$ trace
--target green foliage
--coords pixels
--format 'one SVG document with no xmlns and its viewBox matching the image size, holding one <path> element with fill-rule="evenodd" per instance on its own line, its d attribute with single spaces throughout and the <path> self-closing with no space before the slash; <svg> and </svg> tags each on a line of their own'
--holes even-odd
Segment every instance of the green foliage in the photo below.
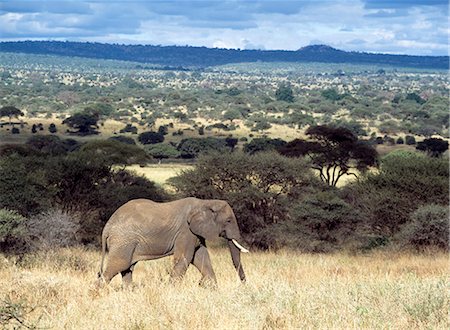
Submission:
<svg viewBox="0 0 450 330">
<path fill-rule="evenodd" d="M 242 118 L 242 114 L 241 113 L 238 109 L 234 108 L 226 111 L 225 112 L 223 115 L 223 118 L 226 120 L 230 120 L 231 123 L 233 120 Z"/>
<path fill-rule="evenodd" d="M 137 134 L 138 130 L 136 126 L 132 126 L 134 125 L 128 123 L 124 128 L 120 130 L 120 133 L 128 133 Z"/>
<path fill-rule="evenodd" d="M 54 192 L 52 186 L 49 186 L 44 174 L 46 169 L 44 166 L 45 161 L 34 157 L 23 157 L 16 154 L 11 155 L 0 158 L 0 208 L 5 208 L 16 211 L 25 216 L 38 213 L 49 206 Z"/>
<path fill-rule="evenodd" d="M 427 204 L 418 208 L 417 210 L 412 213 L 410 217 L 411 221 L 403 226 L 399 235 L 399 237 L 404 244 L 408 244 L 416 248 L 421 248 L 431 246 L 449 250 L 449 227 L 448 223 L 449 219 L 449 210 L 448 205 Z"/>
<path fill-rule="evenodd" d="M 101 158 L 104 164 L 111 166 L 116 165 L 146 164 L 150 160 L 143 149 L 135 145 L 128 144 L 115 140 L 93 140 L 81 146 L 80 151 L 88 157 L 97 158 Z"/>
<path fill-rule="evenodd" d="M 405 138 L 405 144 L 408 145 L 415 145 L 416 143 L 415 137 L 410 135 L 406 135 Z"/>
<path fill-rule="evenodd" d="M 9 117 L 10 125 L 11 123 L 11 121 L 12 117 L 16 117 L 16 118 L 20 116 L 24 116 L 24 113 L 19 109 L 13 106 L 5 106 L 1 108 L 0 109 L 0 118 L 3 117 Z"/>
<path fill-rule="evenodd" d="M 370 227 L 373 234 L 393 237 L 405 223 L 410 222 L 410 214 L 416 210 L 418 205 L 431 204 L 448 205 L 449 187 L 448 188 L 449 172 L 447 160 L 440 158 L 429 158 L 420 154 L 402 151 L 389 154 L 382 159 L 379 172 L 369 174 L 358 182 L 344 187 L 345 199 L 366 215 L 367 221 L 366 225 Z"/>
<path fill-rule="evenodd" d="M 146 152 L 152 157 L 157 159 L 176 158 L 180 156 L 180 152 L 177 149 L 177 148 L 170 144 L 159 143 L 157 144 L 149 145 L 145 147 Z"/>
<path fill-rule="evenodd" d="M 339 94 L 336 89 L 326 89 L 321 92 L 321 96 L 328 100 L 333 101 L 338 101 L 344 98 L 345 96 L 345 94 Z"/>
<path fill-rule="evenodd" d="M 180 158 L 194 158 L 198 157 L 202 153 L 207 153 L 215 151 L 225 151 L 230 149 L 227 148 L 225 140 L 209 137 L 205 138 L 193 138 L 183 139 L 180 143 L 177 148 L 180 153 Z"/>
<path fill-rule="evenodd" d="M 76 113 L 66 119 L 61 123 L 65 124 L 71 128 L 75 129 L 77 131 L 72 131 L 71 133 L 84 136 L 87 135 L 98 134 L 97 128 L 98 128 L 97 121 L 98 123 L 98 116 L 89 112 L 89 109 L 87 109 L 86 112 L 82 112 Z"/>
<path fill-rule="evenodd" d="M 296 139 L 279 148 L 278 151 L 282 154 L 289 157 L 294 157 L 307 156 L 311 158 L 313 168 L 319 171 L 320 179 L 324 182 L 331 186 L 336 186 L 340 178 L 345 175 L 357 175 L 350 169 L 355 169 L 361 172 L 365 171 L 371 166 L 377 165 L 377 152 L 372 146 L 365 142 L 361 141 L 349 130 L 345 128 L 326 126 L 313 126 L 307 129 L 306 133 L 314 140 L 310 141 Z"/>
<path fill-rule="evenodd" d="M 227 200 L 233 208 L 237 217 L 241 230 L 247 239 L 256 245 L 264 248 L 256 238 L 259 232 L 274 223 L 287 221 L 289 208 L 291 204 L 308 186 L 316 181 L 304 160 L 292 160 L 281 156 L 275 153 L 259 153 L 250 155 L 238 152 L 228 154 L 216 153 L 200 156 L 194 169 L 186 171 L 170 181 L 182 195 L 208 199 L 214 198 Z"/>
<path fill-rule="evenodd" d="M 417 144 L 416 149 L 422 151 L 426 152 L 429 156 L 434 157 L 440 157 L 444 152 L 448 150 L 449 145 L 448 141 L 438 138 L 430 138 L 422 141 Z"/>
<path fill-rule="evenodd" d="M 140 134 L 139 133 L 138 140 L 143 144 L 154 144 L 163 142 L 165 138 L 164 139 L 164 134 L 157 132 L 147 131 L 149 132 L 144 132 Z"/>
<path fill-rule="evenodd" d="M 51 155 L 61 155 L 66 153 L 75 149 L 79 146 L 77 141 L 71 139 L 67 139 L 61 140 L 58 136 L 52 135 L 37 135 L 31 137 L 26 141 L 26 145 L 30 147 L 33 150 L 42 154 Z"/>
<path fill-rule="evenodd" d="M 276 100 L 279 101 L 283 101 L 292 103 L 294 101 L 294 97 L 293 92 L 291 86 L 287 84 L 282 84 L 284 85 L 279 86 L 275 93 Z"/>
<path fill-rule="evenodd" d="M 114 136 L 109 138 L 109 140 L 119 141 L 120 142 L 131 145 L 136 145 L 136 143 L 134 139 L 133 138 L 121 135 L 117 136 Z"/>
<path fill-rule="evenodd" d="M 349 121 L 339 121 L 336 122 L 331 126 L 335 127 L 339 127 L 344 128 L 350 131 L 356 136 L 367 136 L 367 133 L 363 126 L 360 122 L 353 120 Z"/>
<path fill-rule="evenodd" d="M 318 252 L 326 252 L 349 245 L 351 240 L 355 240 L 357 235 L 355 231 L 358 227 L 357 224 L 362 223 L 361 214 L 351 205 L 339 197 L 336 191 L 332 190 L 327 190 L 309 194 L 305 198 L 294 205 L 290 212 L 293 223 L 289 226 L 285 227 L 281 227 L 288 241 L 291 240 L 291 244 L 295 245 L 305 251 Z"/>
<path fill-rule="evenodd" d="M 52 122 L 49 126 L 48 131 L 49 129 L 49 132 L 53 134 L 57 132 L 57 129 L 55 124 L 53 123 Z"/>
<path fill-rule="evenodd" d="M 9 243 L 15 239 L 19 238 L 24 236 L 26 232 L 26 228 L 25 227 L 27 219 L 15 211 L 2 208 L 0 211 L 0 247 L 1 245 L 3 250 L 5 243 Z"/>
<path fill-rule="evenodd" d="M 420 104 L 424 104 L 426 101 L 421 96 L 414 92 L 412 93 L 408 93 L 405 99 L 407 100 L 411 100 L 416 102 Z"/>
<path fill-rule="evenodd" d="M 274 139 L 265 137 L 263 138 L 255 138 L 250 142 L 245 144 L 243 150 L 244 152 L 252 155 L 259 152 L 268 151 L 272 151 L 285 145 L 287 143 L 281 139 L 275 138 L 277 139 Z"/>
</svg>

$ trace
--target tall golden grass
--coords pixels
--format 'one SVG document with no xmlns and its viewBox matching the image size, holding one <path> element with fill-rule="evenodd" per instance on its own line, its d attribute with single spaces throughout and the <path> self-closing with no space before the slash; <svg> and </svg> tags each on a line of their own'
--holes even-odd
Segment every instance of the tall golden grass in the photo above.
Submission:
<svg viewBox="0 0 450 330">
<path fill-rule="evenodd" d="M 215 246 L 210 253 L 218 280 L 218 289 L 207 289 L 197 286 L 201 274 L 191 266 L 182 282 L 170 283 L 171 258 L 138 263 L 135 270 L 134 287 L 128 290 L 121 289 L 120 274 L 106 288 L 96 289 L 94 284 L 99 265 L 100 252 L 81 248 L 64 249 L 28 256 L 20 260 L 0 258 L 0 315 L 3 306 L 12 304 L 36 308 L 21 315 L 26 324 L 51 329 L 306 329 L 449 329 L 447 314 L 449 303 L 446 291 L 446 278 L 448 274 L 448 257 L 444 253 L 420 254 L 377 252 L 362 255 L 340 254 L 304 254 L 288 251 L 263 253 L 257 252 L 242 256 L 248 282 L 242 285 L 233 267 L 227 250 Z M 19 324 L 12 320 L 1 325 L 10 330 Z"/>
</svg>

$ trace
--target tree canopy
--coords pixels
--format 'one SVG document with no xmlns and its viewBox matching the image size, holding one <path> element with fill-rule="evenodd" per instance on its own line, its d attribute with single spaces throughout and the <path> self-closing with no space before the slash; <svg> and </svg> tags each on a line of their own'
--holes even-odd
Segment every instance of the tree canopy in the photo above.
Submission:
<svg viewBox="0 0 450 330">
<path fill-rule="evenodd" d="M 62 123 L 67 125 L 72 128 L 76 130 L 69 133 L 80 135 L 87 135 L 98 134 L 97 128 L 98 128 L 97 121 L 98 123 L 98 116 L 87 112 L 79 112 L 65 119 Z"/>
<path fill-rule="evenodd" d="M 9 122 L 11 125 L 11 119 L 14 117 L 18 118 L 20 116 L 24 116 L 24 113 L 19 109 L 13 106 L 5 106 L 1 108 L 0 109 L 0 118 L 3 117 L 9 117 Z"/>
<path fill-rule="evenodd" d="M 348 129 L 340 127 L 331 127 L 325 126 L 313 126 L 307 129 L 306 134 L 312 138 L 312 141 L 296 139 L 277 149 L 282 154 L 289 157 L 309 156 L 312 160 L 313 168 L 319 171 L 321 180 L 331 186 L 335 186 L 341 177 L 345 175 L 358 175 L 351 170 L 366 171 L 368 167 L 376 165 L 377 161 L 377 152 L 372 146 L 365 142 L 360 140 Z"/>
</svg>

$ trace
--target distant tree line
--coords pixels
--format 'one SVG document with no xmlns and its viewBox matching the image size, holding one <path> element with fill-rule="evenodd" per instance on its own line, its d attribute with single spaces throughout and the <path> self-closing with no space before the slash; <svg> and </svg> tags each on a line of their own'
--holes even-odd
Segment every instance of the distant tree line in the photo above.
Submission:
<svg viewBox="0 0 450 330">
<path fill-rule="evenodd" d="M 449 58 L 445 56 L 420 56 L 375 54 L 359 52 L 348 52 L 335 49 L 325 45 L 316 45 L 305 47 L 296 51 L 258 50 L 241 50 L 183 46 L 122 45 L 116 44 L 106 44 L 87 42 L 32 41 L 31 41 L 20 41 L 16 42 L 0 42 L 0 51 L 7 52 L 13 52 L 56 55 L 111 59 L 159 64 L 163 66 L 176 67 L 204 67 L 221 65 L 229 63 L 258 62 L 314 62 L 337 63 L 366 63 L 382 65 L 424 68 L 446 69 L 449 65 Z"/>
</svg>

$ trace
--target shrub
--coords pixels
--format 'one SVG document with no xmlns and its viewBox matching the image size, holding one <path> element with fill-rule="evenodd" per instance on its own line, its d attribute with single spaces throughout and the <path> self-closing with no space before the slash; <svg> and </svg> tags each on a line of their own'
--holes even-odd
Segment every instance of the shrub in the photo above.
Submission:
<svg viewBox="0 0 450 330">
<path fill-rule="evenodd" d="M 30 156 L 28 157 L 21 156 L 18 154 L 14 154 L 0 158 L 0 208 L 6 208 L 17 211 L 24 216 L 38 213 L 47 208 L 53 196 L 52 186 L 48 184 L 44 174 L 45 168 L 43 165 L 45 161 L 39 158 Z"/>
<path fill-rule="evenodd" d="M 308 195 L 304 200 L 295 205 L 290 212 L 294 226 L 295 232 L 289 231 L 287 235 L 295 235 L 303 238 L 301 242 L 296 242 L 298 247 L 314 252 L 326 252 L 343 246 L 351 240 L 355 239 L 356 235 L 355 231 L 358 223 L 363 223 L 360 212 L 342 199 L 338 195 L 335 190 L 328 190 Z"/>
<path fill-rule="evenodd" d="M 39 249 L 49 249 L 57 247 L 66 247 L 75 245 L 77 243 L 77 234 L 80 229 L 80 216 L 72 213 L 58 209 L 53 209 L 32 217 L 27 222 L 26 226 L 31 239 L 35 247 Z"/>
<path fill-rule="evenodd" d="M 379 172 L 369 174 L 358 182 L 349 185 L 344 188 L 345 200 L 364 213 L 373 234 L 391 237 L 396 234 L 404 224 L 410 221 L 409 214 L 422 204 L 447 204 L 449 192 L 449 170 L 447 161 L 440 158 L 430 158 L 420 154 L 410 152 L 401 151 L 390 153 L 382 159 Z"/>
<path fill-rule="evenodd" d="M 163 142 L 164 140 L 165 139 L 163 134 L 162 133 L 149 131 L 150 132 L 146 132 L 139 134 L 138 139 L 142 144 L 154 144 Z"/>
<path fill-rule="evenodd" d="M 169 144 L 158 143 L 160 144 L 156 144 L 150 145 L 145 147 L 145 149 L 150 156 L 159 160 L 169 158 L 175 158 L 179 157 L 180 153 L 177 149 L 177 148 Z"/>
<path fill-rule="evenodd" d="M 251 154 L 255 154 L 255 153 L 264 151 L 264 152 L 276 150 L 276 149 L 281 147 L 285 145 L 286 141 L 283 140 L 278 138 L 273 139 L 269 138 L 255 138 L 250 142 L 245 144 L 244 147 L 244 152 Z"/>
<path fill-rule="evenodd" d="M 118 141 L 123 143 L 132 145 L 136 145 L 136 143 L 134 139 L 133 138 L 121 135 L 117 136 L 115 136 L 108 138 L 111 140 L 113 140 Z"/>
<path fill-rule="evenodd" d="M 449 210 L 447 205 L 428 204 L 420 207 L 410 215 L 411 222 L 404 225 L 399 235 L 400 238 L 403 243 L 411 245 L 416 248 L 422 248 L 428 246 L 433 246 L 444 249 L 449 249 L 449 228 L 448 224 L 449 216 Z"/>
<path fill-rule="evenodd" d="M 27 219 L 15 211 L 6 209 L 0 209 L 0 250 L 8 253 L 21 252 L 26 248 L 26 228 L 25 226 Z"/>
<path fill-rule="evenodd" d="M 415 145 L 416 143 L 415 137 L 410 135 L 406 135 L 405 138 L 405 144 L 408 145 Z"/>
<path fill-rule="evenodd" d="M 418 150 L 427 152 L 428 155 L 432 157 L 440 157 L 444 152 L 448 150 L 449 145 L 448 141 L 438 138 L 429 138 L 417 144 L 416 149 Z"/>
<path fill-rule="evenodd" d="M 50 124 L 48 129 L 51 134 L 52 132 L 52 134 L 57 132 L 57 128 L 55 124 L 53 123 Z"/>
<path fill-rule="evenodd" d="M 121 133 L 128 133 L 137 134 L 138 130 L 137 127 L 132 125 L 128 123 L 124 128 L 119 131 Z"/>
<path fill-rule="evenodd" d="M 182 196 L 192 196 L 208 199 L 223 199 L 228 201 L 234 210 L 244 237 L 255 246 L 267 248 L 258 238 L 259 232 L 263 230 L 272 224 L 288 220 L 288 210 L 294 200 L 303 193 L 301 191 L 316 181 L 304 159 L 288 159 L 276 153 L 261 153 L 250 155 L 239 152 L 232 153 L 215 153 L 199 157 L 194 169 L 185 171 L 170 181 Z"/>
<path fill-rule="evenodd" d="M 226 144 L 225 140 L 209 137 L 205 138 L 193 138 L 183 139 L 180 143 L 177 148 L 180 153 L 180 158 L 194 158 L 198 157 L 202 153 L 207 153 L 215 151 L 223 151 L 227 150 Z"/>
</svg>

